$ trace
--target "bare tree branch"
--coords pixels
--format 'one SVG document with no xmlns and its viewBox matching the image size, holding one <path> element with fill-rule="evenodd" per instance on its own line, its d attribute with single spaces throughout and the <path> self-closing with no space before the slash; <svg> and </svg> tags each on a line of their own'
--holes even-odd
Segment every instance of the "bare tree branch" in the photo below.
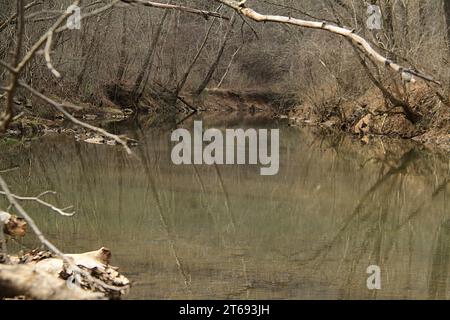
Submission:
<svg viewBox="0 0 450 320">
<path fill-rule="evenodd" d="M 12 73 L 16 73 L 16 70 L 13 68 L 15 67 L 13 67 L 2 60 L 0 60 L 0 66 L 2 66 L 6 69 Z"/>
<path fill-rule="evenodd" d="M 95 278 L 88 272 L 80 268 L 74 264 L 72 260 L 65 256 L 63 252 L 61 251 L 45 237 L 38 227 L 34 221 L 18 202 L 11 192 L 8 186 L 0 174 L 0 187 L 3 191 L 10 204 L 15 208 L 21 217 L 23 217 L 36 235 L 41 243 L 46 246 L 49 250 L 55 254 L 71 267 L 73 271 L 84 276 L 90 282 L 106 289 L 119 291 L 124 289 L 116 286 L 109 285 L 100 280 Z"/>
<path fill-rule="evenodd" d="M 356 34 L 352 30 L 334 25 L 327 22 L 309 21 L 285 16 L 271 15 L 265 15 L 257 12 L 250 8 L 248 8 L 239 2 L 232 0 L 215 0 L 235 10 L 241 14 L 257 22 L 271 22 L 294 25 L 306 28 L 324 30 L 344 37 L 349 39 L 357 45 L 361 50 L 365 51 L 370 58 L 378 64 L 382 64 L 403 75 L 404 73 L 413 75 L 426 81 L 441 85 L 440 81 L 434 80 L 431 76 L 421 73 L 421 72 L 404 67 L 390 60 L 382 55 L 372 48 L 368 41 Z"/>
<path fill-rule="evenodd" d="M 60 78 L 61 76 L 59 72 L 54 68 L 51 62 L 51 59 L 50 54 L 53 36 L 53 32 L 50 32 L 47 39 L 44 51 L 44 55 L 47 65 L 47 66 L 55 77 Z"/>
<path fill-rule="evenodd" d="M 190 13 L 204 16 L 206 18 L 210 16 L 211 17 L 221 18 L 227 20 L 231 19 L 218 12 L 212 12 L 205 10 L 201 10 L 183 6 L 170 4 L 164 4 L 150 1 L 140 0 L 122 0 L 122 2 L 133 4 L 139 4 L 145 6 L 163 9 L 169 9 L 181 11 Z"/>
<path fill-rule="evenodd" d="M 4 132 L 13 118 L 14 117 L 13 110 L 13 100 L 17 87 L 18 78 L 21 71 L 32 58 L 41 46 L 53 32 L 67 17 L 70 13 L 66 11 L 53 25 L 33 46 L 27 53 L 21 61 L 20 56 L 22 46 L 22 42 L 24 30 L 24 11 L 23 0 L 18 0 L 18 25 L 17 44 L 14 59 L 14 69 L 11 73 L 10 78 L 10 84 L 7 93 L 6 109 L 0 116 L 0 132 Z M 79 4 L 79 0 L 76 0 L 73 5 Z"/>
<path fill-rule="evenodd" d="M 17 86 L 18 72 L 11 72 L 10 79 L 10 85 L 7 91 L 6 100 L 6 107 L 5 111 L 0 114 L 0 132 L 5 131 L 7 127 L 13 118 L 13 100 Z M 18 19 L 16 44 L 15 55 L 13 59 L 13 66 L 17 65 L 20 59 L 21 52 L 24 33 L 24 0 L 17 0 L 17 15 Z"/>
<path fill-rule="evenodd" d="M 63 216 L 72 216 L 76 213 L 74 212 L 67 212 L 65 211 L 74 207 L 72 206 L 60 209 L 49 203 L 41 199 L 44 196 L 48 194 L 56 194 L 56 192 L 54 191 L 46 191 L 42 193 L 35 197 L 30 197 L 20 196 L 13 194 L 12 195 L 16 200 L 29 201 L 33 201 L 38 203 L 49 208 L 53 211 Z M 5 195 L 6 197 L 6 192 L 2 191 L 0 191 L 0 195 Z"/>
<path fill-rule="evenodd" d="M 220 88 L 223 82 L 227 76 L 231 67 L 236 56 L 242 48 L 245 45 L 243 44 L 239 46 L 232 55 L 225 71 L 219 82 L 216 87 L 217 89 Z"/>
</svg>

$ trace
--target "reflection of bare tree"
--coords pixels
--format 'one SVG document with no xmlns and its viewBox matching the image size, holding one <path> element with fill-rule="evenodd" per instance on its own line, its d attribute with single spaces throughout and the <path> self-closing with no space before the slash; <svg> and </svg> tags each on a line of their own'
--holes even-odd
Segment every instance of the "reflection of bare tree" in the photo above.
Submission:
<svg viewBox="0 0 450 320">
<path fill-rule="evenodd" d="M 361 262 L 366 267 L 370 264 L 385 265 L 392 259 L 394 250 L 401 242 L 400 232 L 407 226 L 411 226 L 414 221 L 436 197 L 446 191 L 449 180 L 445 179 L 435 186 L 431 196 L 416 205 L 411 212 L 405 211 L 401 213 L 395 209 L 396 205 L 400 210 L 405 206 L 404 200 L 401 195 L 408 193 L 408 179 L 417 173 L 417 169 L 431 177 L 435 171 L 431 163 L 427 163 L 427 155 L 422 154 L 417 148 L 411 148 L 395 161 L 389 154 L 385 154 L 385 162 L 382 157 L 376 162 L 380 164 L 380 177 L 359 199 L 350 215 L 341 223 L 339 229 L 332 238 L 322 245 L 308 258 L 301 262 L 306 265 L 311 264 L 313 273 L 322 273 L 324 266 L 329 266 L 328 262 L 330 254 L 334 255 L 342 249 L 343 255 L 336 263 L 338 264 L 336 275 L 340 282 L 341 294 L 343 298 L 350 298 L 355 284 L 355 274 L 361 270 Z M 448 255 L 444 251 L 448 249 L 445 243 L 448 238 L 450 222 L 445 222 L 442 227 L 437 241 L 430 282 L 430 297 L 440 298 L 445 290 L 449 272 L 441 272 L 448 264 Z M 406 230 L 409 236 L 410 265 L 413 248 L 413 230 Z M 412 278 L 408 276 L 407 281 L 410 287 Z M 374 290 L 371 297 L 377 297 Z M 339 149 L 336 150 L 339 157 Z"/>
<path fill-rule="evenodd" d="M 165 231 L 171 252 L 175 260 L 175 262 L 179 272 L 183 279 L 186 290 L 191 294 L 190 282 L 191 282 L 189 274 L 181 260 L 176 244 L 175 240 L 177 237 L 174 230 L 169 223 L 165 214 L 165 210 L 160 196 L 158 190 L 156 183 L 154 179 L 155 171 L 151 169 L 150 162 L 151 158 L 147 151 L 152 149 L 150 148 L 145 148 L 147 149 L 139 148 L 140 154 L 139 158 L 143 167 L 148 180 L 148 187 L 153 195 L 155 200 L 159 218 L 163 228 Z"/>
<path fill-rule="evenodd" d="M 370 208 L 371 203 L 370 201 L 375 193 L 389 182 L 391 177 L 394 177 L 401 173 L 405 172 L 408 166 L 416 159 L 418 155 L 414 148 L 403 155 L 399 161 L 399 163 L 396 167 L 392 168 L 385 174 L 361 197 L 351 215 L 345 221 L 340 229 L 330 242 L 323 247 L 317 250 L 310 260 L 315 260 L 319 258 L 324 258 L 338 241 L 343 238 L 346 232 L 356 223 L 358 224 L 363 221 L 367 221 L 374 211 L 369 210 L 365 215 L 361 216 L 361 214 L 365 208 Z M 391 183 L 389 188 L 393 187 L 394 183 Z"/>
<path fill-rule="evenodd" d="M 447 287 L 449 275 L 450 249 L 450 220 L 445 220 L 439 228 L 434 246 L 434 250 L 429 281 L 429 288 L 428 297 L 431 299 L 447 299 Z"/>
</svg>

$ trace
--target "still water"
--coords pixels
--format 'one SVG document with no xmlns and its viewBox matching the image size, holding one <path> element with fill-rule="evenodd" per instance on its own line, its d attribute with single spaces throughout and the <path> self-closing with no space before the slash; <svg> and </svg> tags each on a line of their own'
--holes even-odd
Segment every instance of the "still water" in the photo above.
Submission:
<svg viewBox="0 0 450 320">
<path fill-rule="evenodd" d="M 44 208 L 28 203 L 24 205 L 47 236 L 64 251 L 70 253 L 89 251 L 105 246 L 113 251 L 113 261 L 134 284 L 127 299 L 326 299 L 449 298 L 450 244 L 449 155 L 436 153 L 410 142 L 375 139 L 367 146 L 350 137 L 318 134 L 312 129 L 290 127 L 280 122 L 280 170 L 276 176 L 260 176 L 258 165 L 210 166 L 174 166 L 170 159 L 170 130 L 148 129 L 128 133 L 142 142 L 135 150 L 135 157 L 130 157 L 119 147 L 76 142 L 73 137 L 49 136 L 27 143 L 1 147 L 0 169 L 18 166 L 18 170 L 2 174 L 16 194 L 36 195 L 45 190 L 55 190 L 59 195 L 46 198 L 63 207 L 73 204 L 77 213 L 72 217 L 58 216 Z M 238 119 L 228 123 L 204 119 L 204 126 L 222 129 L 237 127 L 267 127 L 263 122 Z M 381 290 L 367 290 L 368 265 L 378 265 L 381 269 Z M 21 243 L 10 245 L 10 249 L 30 248 L 39 245 L 30 233 Z M 182 126 L 192 129 L 192 121 L 188 120 Z"/>
</svg>

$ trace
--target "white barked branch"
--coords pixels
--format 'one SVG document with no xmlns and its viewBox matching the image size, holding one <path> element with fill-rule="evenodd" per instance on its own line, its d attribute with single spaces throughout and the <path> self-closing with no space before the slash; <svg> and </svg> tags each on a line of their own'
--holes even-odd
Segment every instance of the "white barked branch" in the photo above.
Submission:
<svg viewBox="0 0 450 320">
<path fill-rule="evenodd" d="M 357 47 L 368 55 L 375 63 L 383 65 L 390 68 L 401 75 L 402 77 L 411 78 L 410 82 L 412 82 L 414 77 L 440 85 L 442 84 L 430 76 L 416 70 L 413 70 L 400 65 L 387 58 L 372 48 L 369 42 L 362 37 L 355 33 L 353 29 L 349 29 L 335 25 L 329 22 L 323 21 L 310 21 L 286 16 L 274 15 L 267 15 L 259 13 L 252 9 L 244 6 L 245 1 L 223 0 L 216 0 L 216 1 L 236 10 L 242 15 L 256 22 L 270 22 L 294 25 L 305 28 L 324 30 L 347 38 L 357 45 Z"/>
</svg>

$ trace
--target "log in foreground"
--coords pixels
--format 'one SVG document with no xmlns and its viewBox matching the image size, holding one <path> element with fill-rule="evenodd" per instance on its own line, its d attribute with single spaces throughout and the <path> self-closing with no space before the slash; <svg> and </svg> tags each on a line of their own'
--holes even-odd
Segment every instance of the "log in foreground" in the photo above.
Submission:
<svg viewBox="0 0 450 320">
<path fill-rule="evenodd" d="M 100 280 L 109 285 L 122 288 L 121 290 L 109 290 L 92 282 L 81 274 L 74 272 L 73 268 L 59 257 L 55 257 L 51 252 L 34 250 L 20 257 L 9 257 L 14 265 L 6 265 L 0 264 L 0 298 L 10 298 L 21 296 L 30 299 L 48 299 L 52 300 L 67 299 L 117 299 L 128 293 L 130 286 L 130 281 L 118 272 L 118 268 L 110 265 L 111 253 L 109 249 L 103 247 L 98 250 L 79 254 L 66 254 L 65 257 L 71 260 L 73 264 L 86 271 L 93 277 Z"/>
<path fill-rule="evenodd" d="M 0 299 L 5 298 L 13 298 L 22 296 L 28 299 L 47 300 L 83 300 L 104 299 L 103 294 L 86 291 L 78 287 L 73 287 L 69 288 L 64 280 L 56 277 L 52 274 L 48 272 L 36 270 L 32 265 L 4 265 L 0 264 Z"/>
</svg>

